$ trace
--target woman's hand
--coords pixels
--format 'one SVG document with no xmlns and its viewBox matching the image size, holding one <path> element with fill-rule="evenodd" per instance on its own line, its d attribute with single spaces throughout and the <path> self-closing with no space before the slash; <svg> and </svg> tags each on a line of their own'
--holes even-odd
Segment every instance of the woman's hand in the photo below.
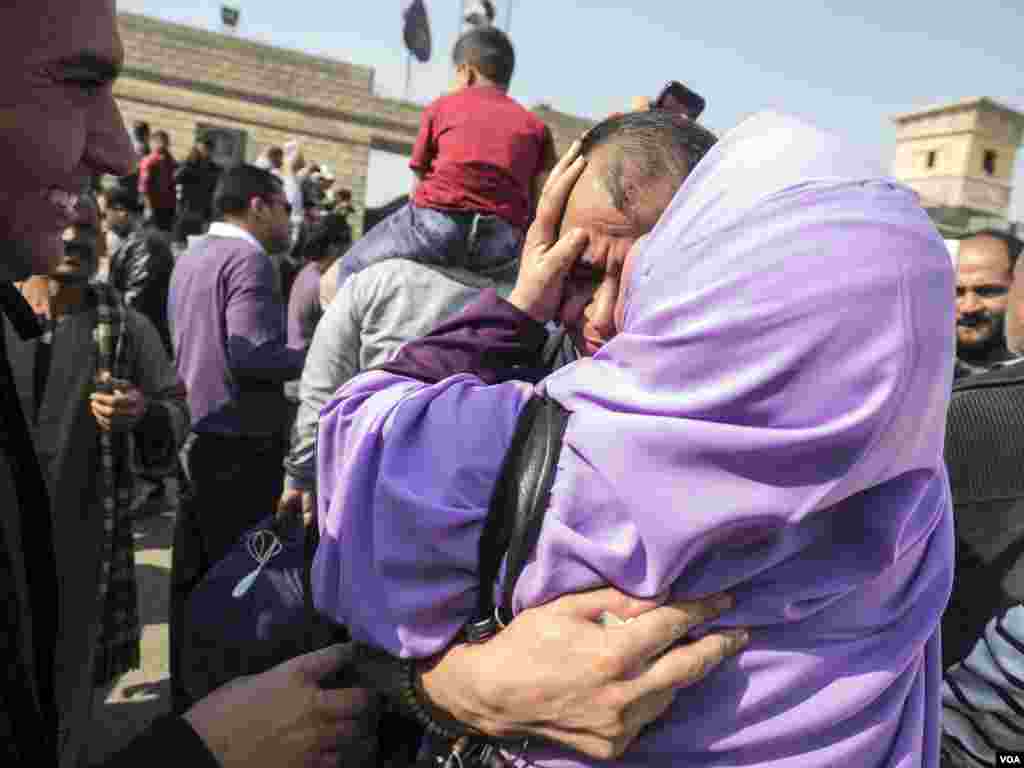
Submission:
<svg viewBox="0 0 1024 768">
<path fill-rule="evenodd" d="M 582 230 L 575 230 L 559 237 L 559 230 L 566 204 L 574 186 L 585 168 L 586 160 L 579 154 L 581 143 L 576 141 L 554 167 L 544 186 L 533 223 L 527 233 L 521 257 L 519 274 L 516 285 L 508 299 L 510 303 L 539 322 L 545 323 L 554 318 L 561 303 L 564 283 L 574 263 L 587 247 L 588 235 Z"/>
</svg>

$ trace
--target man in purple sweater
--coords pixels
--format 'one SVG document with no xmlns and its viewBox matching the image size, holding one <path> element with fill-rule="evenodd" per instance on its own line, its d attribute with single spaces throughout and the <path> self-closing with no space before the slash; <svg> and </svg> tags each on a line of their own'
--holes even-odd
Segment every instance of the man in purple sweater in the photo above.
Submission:
<svg viewBox="0 0 1024 768">
<path fill-rule="evenodd" d="M 176 263 L 167 300 L 178 375 L 187 388 L 194 437 L 188 447 L 186 465 L 193 490 L 181 509 L 176 530 L 171 605 L 171 667 L 176 710 L 183 711 L 190 702 L 179 682 L 183 661 L 179 654 L 185 630 L 182 613 L 185 598 L 212 565 L 224 557 L 243 532 L 270 515 L 281 492 L 280 467 L 284 458 L 287 410 L 283 383 L 300 377 L 306 352 L 287 347 L 283 304 L 275 282 L 270 254 L 286 249 L 289 241 L 289 209 L 280 180 L 266 170 L 243 164 L 224 173 L 214 195 L 215 220 L 206 236 L 197 239 Z"/>
<path fill-rule="evenodd" d="M 187 386 L 194 438 L 187 457 L 205 553 L 211 564 L 221 558 L 244 530 L 272 513 L 280 491 L 280 467 L 284 453 L 284 421 L 287 413 L 282 384 L 300 376 L 306 353 L 287 347 L 283 304 L 275 286 L 270 254 L 287 246 L 289 210 L 280 181 L 268 171 L 245 165 L 227 171 L 218 185 L 214 202 L 217 218 L 206 236 L 198 239 L 178 261 L 173 272 L 168 302 L 178 373 Z M 223 508 L 223 499 L 232 499 L 230 509 Z"/>
</svg>

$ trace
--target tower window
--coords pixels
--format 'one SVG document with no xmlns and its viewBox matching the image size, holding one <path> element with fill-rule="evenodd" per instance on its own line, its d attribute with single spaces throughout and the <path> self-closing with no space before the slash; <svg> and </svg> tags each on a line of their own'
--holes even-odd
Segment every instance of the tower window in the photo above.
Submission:
<svg viewBox="0 0 1024 768">
<path fill-rule="evenodd" d="M 992 150 L 987 150 L 984 152 L 983 163 L 983 167 L 986 174 L 991 175 L 995 175 L 997 155 L 996 151 Z"/>
<path fill-rule="evenodd" d="M 929 169 L 935 168 L 937 151 L 932 150 L 927 153 L 926 162 L 926 167 Z"/>
</svg>

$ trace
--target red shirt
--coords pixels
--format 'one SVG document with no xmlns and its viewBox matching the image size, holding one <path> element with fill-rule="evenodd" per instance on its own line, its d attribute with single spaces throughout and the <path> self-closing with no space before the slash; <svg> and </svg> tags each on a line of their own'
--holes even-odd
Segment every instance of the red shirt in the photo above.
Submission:
<svg viewBox="0 0 1024 768">
<path fill-rule="evenodd" d="M 176 205 L 176 190 L 174 178 L 176 162 L 169 153 L 161 155 L 155 150 L 140 161 L 139 172 L 139 193 L 144 196 L 148 194 L 153 204 L 153 208 L 159 210 L 175 209 Z"/>
<path fill-rule="evenodd" d="M 444 210 L 473 211 L 497 215 L 515 226 L 525 228 L 531 215 L 532 180 L 538 175 L 550 169 L 554 162 L 554 144 L 549 130 L 542 121 L 498 88 L 487 86 L 472 86 L 437 99 L 424 110 L 409 166 L 424 176 L 415 191 L 414 202 L 417 206 Z"/>
</svg>

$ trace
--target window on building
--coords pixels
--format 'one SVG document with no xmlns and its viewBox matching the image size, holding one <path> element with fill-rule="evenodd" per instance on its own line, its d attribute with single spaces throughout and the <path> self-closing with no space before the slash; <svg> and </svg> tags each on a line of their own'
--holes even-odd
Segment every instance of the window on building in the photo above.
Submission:
<svg viewBox="0 0 1024 768">
<path fill-rule="evenodd" d="M 380 148 L 372 147 L 369 154 L 365 203 L 368 208 L 387 205 L 402 196 L 410 194 L 415 178 L 408 165 L 409 159 L 406 155 Z"/>
<path fill-rule="evenodd" d="M 926 161 L 926 168 L 931 169 L 935 168 L 937 152 L 933 150 L 927 152 Z"/>
<path fill-rule="evenodd" d="M 983 165 L 984 170 L 987 175 L 994 175 L 996 171 L 997 152 L 993 150 L 987 150 L 984 152 Z"/>
</svg>

